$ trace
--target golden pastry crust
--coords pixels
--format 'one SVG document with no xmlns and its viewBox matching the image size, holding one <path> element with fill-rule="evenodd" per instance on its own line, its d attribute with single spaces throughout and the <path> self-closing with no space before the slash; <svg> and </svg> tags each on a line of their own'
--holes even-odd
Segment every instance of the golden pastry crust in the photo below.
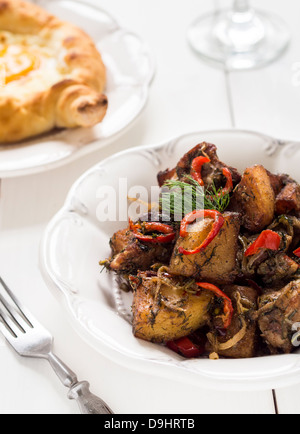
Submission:
<svg viewBox="0 0 300 434">
<path fill-rule="evenodd" d="M 0 0 L 0 56 L 4 52 L 7 57 L 14 47 L 23 62 L 31 65 L 15 79 L 13 75 L 0 89 L 0 142 L 5 143 L 17 142 L 57 128 L 91 127 L 102 121 L 106 113 L 108 104 L 107 97 L 103 94 L 106 82 L 106 71 L 101 56 L 90 37 L 80 29 L 69 23 L 62 21 L 36 5 L 20 0 Z"/>
</svg>

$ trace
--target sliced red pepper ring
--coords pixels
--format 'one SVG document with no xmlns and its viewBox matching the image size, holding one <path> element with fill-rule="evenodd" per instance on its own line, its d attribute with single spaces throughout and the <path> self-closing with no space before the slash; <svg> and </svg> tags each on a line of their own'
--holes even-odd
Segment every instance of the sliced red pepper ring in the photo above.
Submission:
<svg viewBox="0 0 300 434">
<path fill-rule="evenodd" d="M 203 165 L 207 163 L 210 163 L 211 160 L 207 157 L 199 156 L 200 157 L 196 157 L 192 162 L 191 167 L 191 176 L 202 186 L 204 186 L 204 183 L 202 179 L 201 170 Z"/>
<path fill-rule="evenodd" d="M 135 223 L 129 218 L 129 225 L 136 238 L 142 241 L 150 243 L 169 243 L 173 241 L 176 235 L 174 230 L 172 226 L 158 222 L 139 222 Z M 146 234 L 152 232 L 151 236 Z M 158 232 L 158 235 L 152 233 L 154 232 Z"/>
<path fill-rule="evenodd" d="M 181 355 L 187 358 L 193 358 L 201 356 L 204 352 L 204 348 L 202 348 L 198 345 L 192 342 L 192 340 L 188 337 L 185 337 L 172 341 L 167 342 L 166 345 L 168 348 Z"/>
<path fill-rule="evenodd" d="M 233 189 L 233 184 L 232 175 L 229 169 L 227 168 L 223 168 L 223 174 L 226 178 L 227 181 L 225 186 L 220 194 L 220 195 L 224 195 L 230 193 Z"/>
<path fill-rule="evenodd" d="M 210 218 L 215 219 L 211 230 L 207 237 L 200 246 L 193 250 L 187 250 L 182 247 L 178 247 L 178 253 L 186 255 L 191 255 L 199 253 L 205 249 L 213 240 L 217 236 L 225 221 L 225 220 L 221 213 L 215 210 L 195 210 L 185 216 L 181 223 L 180 232 L 180 237 L 185 238 L 188 234 L 187 227 L 194 222 L 197 218 Z"/>
<path fill-rule="evenodd" d="M 202 288 L 213 292 L 216 296 L 221 298 L 224 299 L 224 307 L 223 309 L 224 315 L 222 315 L 223 323 L 225 329 L 226 329 L 230 326 L 232 319 L 234 311 L 231 299 L 222 291 L 216 286 L 212 284 L 204 282 L 196 282 L 197 285 Z"/>
<path fill-rule="evenodd" d="M 295 256 L 296 256 L 300 258 L 300 247 L 293 252 Z"/>
<path fill-rule="evenodd" d="M 218 192 L 217 195 L 219 197 L 225 196 L 225 195 L 230 193 L 233 189 L 233 184 L 232 175 L 229 169 L 227 168 L 223 168 L 223 174 L 227 181 L 225 187 Z"/>
<path fill-rule="evenodd" d="M 202 186 L 204 186 L 204 180 L 203 182 L 201 171 L 204 164 L 212 162 L 211 161 L 208 157 L 200 156 L 195 158 L 192 162 L 191 167 L 191 174 L 194 180 L 195 180 Z M 231 191 L 233 190 L 233 182 L 231 173 L 229 169 L 225 167 L 224 167 L 222 172 L 227 181 L 225 186 L 223 190 L 219 194 L 219 196 L 227 194 Z"/>
<path fill-rule="evenodd" d="M 279 249 L 281 241 L 281 238 L 279 234 L 273 231 L 269 230 L 264 230 L 259 236 L 248 248 L 245 252 L 245 257 L 251 256 L 257 253 L 260 249 L 264 248 L 275 251 Z"/>
</svg>

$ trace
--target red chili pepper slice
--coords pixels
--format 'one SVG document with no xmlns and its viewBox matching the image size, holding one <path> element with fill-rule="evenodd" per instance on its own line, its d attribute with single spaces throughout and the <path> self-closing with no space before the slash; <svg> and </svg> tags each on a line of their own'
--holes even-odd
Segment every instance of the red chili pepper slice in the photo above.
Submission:
<svg viewBox="0 0 300 434">
<path fill-rule="evenodd" d="M 141 241 L 152 243 L 169 243 L 173 241 L 176 235 L 174 229 L 169 225 L 158 222 L 142 222 L 134 223 L 130 218 L 129 220 L 130 228 L 136 237 Z M 158 236 L 151 235 L 147 235 L 141 232 L 143 229 L 145 233 L 154 232 L 159 232 L 165 235 L 156 235 Z"/>
<path fill-rule="evenodd" d="M 204 184 L 201 173 L 202 168 L 204 164 L 212 162 L 211 161 L 208 157 L 200 156 L 195 158 L 192 162 L 191 167 L 191 174 L 194 179 L 195 180 L 202 186 L 204 186 Z M 231 191 L 233 190 L 233 182 L 231 173 L 229 169 L 225 167 L 224 167 L 222 172 L 223 174 L 226 178 L 226 184 L 222 192 L 219 193 L 220 197 L 222 195 L 228 194 Z"/>
<path fill-rule="evenodd" d="M 202 179 L 201 170 L 203 165 L 210 162 L 211 161 L 208 157 L 198 156 L 200 157 L 196 157 L 192 162 L 191 167 L 191 176 L 202 186 L 204 186 L 204 183 Z"/>
<path fill-rule="evenodd" d="M 202 288 L 211 291 L 219 297 L 224 299 L 224 306 L 223 310 L 224 314 L 223 317 L 222 315 L 224 328 L 226 329 L 230 326 L 232 319 L 234 311 L 231 299 L 222 291 L 219 288 L 212 284 L 204 282 L 196 282 L 197 285 Z"/>
<path fill-rule="evenodd" d="M 226 183 L 225 187 L 216 195 L 219 197 L 225 196 L 225 195 L 230 193 L 233 189 L 233 182 L 231 173 L 229 169 L 227 168 L 223 168 L 223 174 L 226 178 Z"/>
<path fill-rule="evenodd" d="M 245 256 L 247 257 L 255 254 L 262 248 L 266 248 L 270 250 L 275 250 L 273 251 L 279 250 L 280 244 L 281 242 L 281 238 L 279 234 L 273 231 L 269 230 L 264 230 L 259 236 L 249 247 L 245 252 Z"/>
<path fill-rule="evenodd" d="M 230 193 L 233 189 L 233 182 L 231 173 L 229 169 L 227 168 L 223 168 L 223 174 L 226 178 L 227 180 L 226 184 L 221 193 L 223 195 Z"/>
<path fill-rule="evenodd" d="M 300 258 L 300 247 L 293 252 L 295 256 L 296 256 Z"/>
<path fill-rule="evenodd" d="M 213 240 L 217 236 L 225 221 L 225 220 L 221 213 L 217 211 L 213 210 L 195 210 L 185 216 L 181 223 L 180 232 L 180 237 L 185 238 L 188 234 L 187 228 L 189 224 L 193 223 L 197 218 L 210 218 L 214 219 L 214 223 L 210 232 L 207 237 L 200 246 L 193 250 L 187 250 L 182 247 L 178 247 L 178 253 L 186 255 L 191 255 L 199 253 L 205 249 Z"/>
<path fill-rule="evenodd" d="M 166 346 L 170 349 L 178 353 L 187 358 L 193 358 L 201 356 L 204 352 L 204 348 L 202 348 L 199 346 L 193 343 L 189 337 L 184 337 L 174 341 L 170 341 L 166 343 Z"/>
</svg>

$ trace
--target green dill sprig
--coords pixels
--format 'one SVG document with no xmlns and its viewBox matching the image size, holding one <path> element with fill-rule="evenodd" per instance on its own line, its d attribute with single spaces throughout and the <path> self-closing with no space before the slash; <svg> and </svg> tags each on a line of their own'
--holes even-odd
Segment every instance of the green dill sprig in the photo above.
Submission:
<svg viewBox="0 0 300 434">
<path fill-rule="evenodd" d="M 160 205 L 161 213 L 165 216 L 170 216 L 171 220 L 180 222 L 185 214 L 187 214 L 195 209 L 204 208 L 204 189 L 191 177 L 188 182 L 185 182 L 177 180 L 167 180 L 162 187 L 159 204 Z"/>
<path fill-rule="evenodd" d="M 185 215 L 197 209 L 203 209 L 216 210 L 222 213 L 226 210 L 230 202 L 230 194 L 224 194 L 223 189 L 217 189 L 213 182 L 209 189 L 205 189 L 196 181 L 190 176 L 186 176 L 186 181 L 174 180 L 167 180 L 164 184 L 161 191 L 159 203 L 161 212 L 164 216 L 169 216 L 172 221 L 180 222 Z"/>
<path fill-rule="evenodd" d="M 218 189 L 216 187 L 214 183 L 213 183 L 210 188 L 211 189 L 206 190 L 205 197 L 205 209 L 209 209 L 216 210 L 222 213 L 223 212 L 227 209 L 230 203 L 230 194 L 228 193 L 224 194 L 223 191 L 222 187 Z"/>
</svg>

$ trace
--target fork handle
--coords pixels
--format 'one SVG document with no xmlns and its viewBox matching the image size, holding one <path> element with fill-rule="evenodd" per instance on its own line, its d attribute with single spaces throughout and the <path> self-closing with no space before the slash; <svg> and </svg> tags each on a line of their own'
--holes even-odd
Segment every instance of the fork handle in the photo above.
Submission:
<svg viewBox="0 0 300 434">
<path fill-rule="evenodd" d="M 55 355 L 51 352 L 47 354 L 47 359 L 49 362 L 51 366 L 65 387 L 71 388 L 73 384 L 77 383 L 78 382 L 76 374 Z"/>
<path fill-rule="evenodd" d="M 63 384 L 70 389 L 68 393 L 68 398 L 76 400 L 78 404 L 82 414 L 113 414 L 112 410 L 110 409 L 104 401 L 90 392 L 89 387 L 89 383 L 85 381 L 81 382 L 78 382 L 76 374 L 63 362 L 55 355 L 51 352 L 47 354 L 47 359 L 57 375 Z"/>
<path fill-rule="evenodd" d="M 96 396 L 90 392 L 89 388 L 89 384 L 86 380 L 82 382 L 79 382 L 73 386 L 70 390 L 68 394 L 69 399 L 76 399 L 82 414 L 113 414 L 112 410 L 108 406 L 102 399 Z"/>
</svg>

